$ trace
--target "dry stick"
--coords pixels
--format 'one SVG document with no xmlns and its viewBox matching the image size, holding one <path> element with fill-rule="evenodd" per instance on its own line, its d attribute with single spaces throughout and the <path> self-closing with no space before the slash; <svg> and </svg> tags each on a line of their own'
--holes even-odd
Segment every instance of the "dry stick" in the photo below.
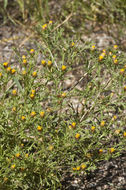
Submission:
<svg viewBox="0 0 126 190">
<path fill-rule="evenodd" d="M 92 105 L 90 109 L 86 112 L 85 113 L 81 118 L 80 121 L 81 122 L 88 113 L 94 108 L 96 104 L 96 100 L 97 100 L 101 92 L 99 92 L 96 97 L 94 103 L 95 101 L 94 105 Z M 112 83 L 112 79 L 109 79 L 107 83 L 102 89 L 104 89 L 108 86 L 111 81 Z"/>
<path fill-rule="evenodd" d="M 54 31 L 61 26 L 70 19 L 70 17 L 74 14 L 70 13 L 72 14 L 68 15 L 68 17 L 61 23 L 52 30 L 52 33 Z"/>
</svg>

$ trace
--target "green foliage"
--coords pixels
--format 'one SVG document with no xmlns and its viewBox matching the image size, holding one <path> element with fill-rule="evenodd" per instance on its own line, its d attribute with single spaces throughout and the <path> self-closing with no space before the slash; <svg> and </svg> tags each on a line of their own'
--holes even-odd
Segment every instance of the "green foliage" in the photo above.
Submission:
<svg viewBox="0 0 126 190">
<path fill-rule="evenodd" d="M 74 41 L 64 38 L 64 29 L 55 29 L 56 25 L 51 22 L 48 25 L 38 26 L 37 30 L 41 36 L 41 42 L 36 44 L 37 46 L 36 50 L 32 49 L 29 51 L 26 47 L 26 52 L 23 56 L 15 49 L 17 61 L 15 66 L 6 62 L 0 64 L 0 185 L 1 189 L 18 189 L 25 190 L 58 189 L 61 185 L 62 178 L 69 173 L 79 175 L 81 171 L 85 174 L 96 168 L 95 164 L 101 160 L 106 160 L 112 157 L 119 156 L 121 152 L 125 149 L 126 137 L 125 127 L 126 117 L 124 111 L 126 107 L 125 67 L 126 69 L 124 55 L 118 51 L 118 46 L 99 52 L 96 47 L 86 43 L 82 46 L 79 41 Z M 79 66 L 82 73 L 74 84 L 66 88 L 64 85 L 69 78 L 71 72 L 76 73 Z M 78 102 L 77 106 L 74 105 L 74 101 Z M 78 87 L 81 81 L 82 87 Z M 77 108 L 81 105 L 81 110 Z"/>
</svg>

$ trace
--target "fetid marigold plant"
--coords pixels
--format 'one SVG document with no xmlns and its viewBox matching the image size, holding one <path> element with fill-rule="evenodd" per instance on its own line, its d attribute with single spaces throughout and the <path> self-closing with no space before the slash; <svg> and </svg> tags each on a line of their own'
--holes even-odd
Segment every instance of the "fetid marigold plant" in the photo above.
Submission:
<svg viewBox="0 0 126 190">
<path fill-rule="evenodd" d="M 73 39 L 64 39 L 63 34 L 63 28 L 56 29 L 52 21 L 41 26 L 37 30 L 42 37 L 42 42 L 37 44 L 37 48 L 26 51 L 25 55 L 20 55 L 15 49 L 16 55 L 19 59 L 15 68 L 8 60 L 4 60 L 5 62 L 0 64 L 0 164 L 0 188 L 8 190 L 13 189 L 29 190 L 44 189 L 56 189 L 61 188 L 62 180 L 62 176 L 72 173 L 72 175 L 80 175 L 80 173 L 84 175 L 94 169 L 96 162 L 113 157 L 117 156 L 124 150 L 126 141 L 126 130 L 125 123 L 126 117 L 124 113 L 126 106 L 126 94 L 125 61 L 123 53 L 118 54 L 118 49 L 116 45 L 110 48 L 99 51 L 96 45 L 88 44 L 83 47 Z M 69 76 L 74 70 L 76 80 L 74 84 Z M 80 71 L 78 78 L 75 74 Z"/>
</svg>

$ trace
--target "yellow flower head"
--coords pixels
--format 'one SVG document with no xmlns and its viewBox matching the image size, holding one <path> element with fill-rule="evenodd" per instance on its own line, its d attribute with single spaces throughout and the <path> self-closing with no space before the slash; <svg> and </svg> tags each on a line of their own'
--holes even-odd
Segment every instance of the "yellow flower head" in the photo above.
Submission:
<svg viewBox="0 0 126 190">
<path fill-rule="evenodd" d="M 113 148 L 111 148 L 109 149 L 110 153 L 112 153 L 116 150 Z"/>
<path fill-rule="evenodd" d="M 126 137 L 126 130 L 123 134 L 124 137 Z"/>
<path fill-rule="evenodd" d="M 32 54 L 36 51 L 33 49 L 31 49 L 30 52 Z"/>
<path fill-rule="evenodd" d="M 27 154 L 29 153 L 25 154 L 25 158 L 28 158 L 29 154 Z"/>
<path fill-rule="evenodd" d="M 76 45 L 75 44 L 73 41 L 71 44 L 72 47 Z"/>
<path fill-rule="evenodd" d="M 11 67 L 7 67 L 6 71 L 7 69 L 7 72 L 9 72 L 11 71 Z"/>
<path fill-rule="evenodd" d="M 21 147 L 24 147 L 24 144 L 22 142 Z"/>
<path fill-rule="evenodd" d="M 16 156 L 18 159 L 20 157 L 20 153 L 16 153 L 15 157 Z"/>
<path fill-rule="evenodd" d="M 0 77 L 2 77 L 2 73 L 0 71 Z"/>
<path fill-rule="evenodd" d="M 22 55 L 22 59 L 26 59 L 26 56 L 24 55 Z"/>
<path fill-rule="evenodd" d="M 14 163 L 11 167 L 11 169 L 15 169 L 16 165 Z"/>
<path fill-rule="evenodd" d="M 54 145 L 50 145 L 49 148 L 50 151 L 52 151 L 54 147 L 52 146 Z"/>
<path fill-rule="evenodd" d="M 17 90 L 15 88 L 13 91 L 12 89 L 12 93 L 13 95 L 17 95 Z"/>
<path fill-rule="evenodd" d="M 47 24 L 43 24 L 45 25 L 42 25 L 42 29 L 45 30 L 47 28 Z"/>
<path fill-rule="evenodd" d="M 82 168 L 79 166 L 77 166 L 76 169 L 78 171 Z"/>
<path fill-rule="evenodd" d="M 72 127 L 73 126 L 69 125 L 69 129 L 72 129 Z"/>
<path fill-rule="evenodd" d="M 124 86 L 124 91 L 126 91 L 126 86 Z"/>
<path fill-rule="evenodd" d="M 36 77 L 37 76 L 37 72 L 35 70 L 32 74 L 33 77 Z"/>
<path fill-rule="evenodd" d="M 93 50 L 97 47 L 95 45 L 92 45 L 91 50 Z"/>
<path fill-rule="evenodd" d="M 100 154 L 103 153 L 103 149 L 99 149 L 99 152 Z"/>
<path fill-rule="evenodd" d="M 33 89 L 31 91 L 32 94 L 35 94 L 36 91 Z"/>
<path fill-rule="evenodd" d="M 37 128 L 38 131 L 41 131 L 42 129 L 41 125 L 40 127 L 39 125 Z"/>
<path fill-rule="evenodd" d="M 76 128 L 76 122 L 74 122 L 71 124 L 72 128 Z"/>
<path fill-rule="evenodd" d="M 30 117 L 34 117 L 36 114 L 35 110 L 34 112 L 33 110 L 30 115 L 32 116 Z"/>
<path fill-rule="evenodd" d="M 115 129 L 115 133 L 117 136 L 120 132 L 120 130 L 118 128 L 116 131 Z"/>
<path fill-rule="evenodd" d="M 109 55 L 112 55 L 112 52 L 109 52 Z"/>
<path fill-rule="evenodd" d="M 49 24 L 52 24 L 54 22 L 51 20 L 50 19 Z"/>
<path fill-rule="evenodd" d="M 115 59 L 116 59 L 116 55 L 113 55 L 112 58 Z"/>
<path fill-rule="evenodd" d="M 25 116 L 21 116 L 21 120 L 25 121 L 24 120 L 27 118 Z"/>
<path fill-rule="evenodd" d="M 47 64 L 49 68 L 50 67 L 52 66 L 52 61 L 49 60 Z"/>
<path fill-rule="evenodd" d="M 118 64 L 118 60 L 116 58 L 114 61 L 114 64 Z"/>
<path fill-rule="evenodd" d="M 99 61 L 101 61 L 104 57 L 102 54 L 99 56 Z"/>
<path fill-rule="evenodd" d="M 30 98 L 33 99 L 34 99 L 35 94 L 34 96 L 34 94 L 30 94 Z"/>
<path fill-rule="evenodd" d="M 80 138 L 80 134 L 78 133 L 76 133 L 75 138 L 78 139 Z"/>
<path fill-rule="evenodd" d="M 114 45 L 113 48 L 116 49 L 119 47 L 116 45 Z"/>
<path fill-rule="evenodd" d="M 66 93 L 65 92 L 61 94 L 61 97 L 64 97 L 62 98 L 66 97 Z"/>
<path fill-rule="evenodd" d="M 8 67 L 8 62 L 4 62 L 3 65 L 5 68 Z"/>
<path fill-rule="evenodd" d="M 101 121 L 100 125 L 102 128 L 105 124 L 105 121 L 103 121 L 105 120 Z"/>
<path fill-rule="evenodd" d="M 96 127 L 94 126 L 92 126 L 91 129 L 92 132 L 94 132 Z"/>
<path fill-rule="evenodd" d="M 11 72 L 13 74 L 17 71 L 14 69 L 12 69 Z"/>
<path fill-rule="evenodd" d="M 72 167 L 73 171 L 76 171 L 76 168 L 74 166 L 73 169 Z"/>
<path fill-rule="evenodd" d="M 41 63 L 44 67 L 46 65 L 46 61 L 45 60 L 41 60 Z"/>
<path fill-rule="evenodd" d="M 124 74 L 125 70 L 126 69 L 121 68 L 123 69 L 120 69 L 120 74 Z"/>
<path fill-rule="evenodd" d="M 41 111 L 40 114 L 41 117 L 43 118 L 45 114 L 45 112 L 43 111 Z"/>
<path fill-rule="evenodd" d="M 65 71 L 67 67 L 64 65 L 62 65 L 62 71 Z"/>
<path fill-rule="evenodd" d="M 112 121 L 114 121 L 118 118 L 117 117 L 115 114 L 112 119 Z"/>
<path fill-rule="evenodd" d="M 26 70 L 23 70 L 22 73 L 22 75 L 26 75 Z"/>
<path fill-rule="evenodd" d="M 22 63 L 23 61 L 23 65 L 26 65 L 27 64 L 27 60 L 25 59 L 23 59 Z"/>
<path fill-rule="evenodd" d="M 13 107 L 12 110 L 14 113 L 16 111 L 16 107 Z"/>
<path fill-rule="evenodd" d="M 81 166 L 81 169 L 85 169 L 86 167 L 85 163 L 84 165 L 83 163 Z"/>
<path fill-rule="evenodd" d="M 106 53 L 106 50 L 104 48 L 103 51 L 102 49 L 103 53 Z"/>
</svg>

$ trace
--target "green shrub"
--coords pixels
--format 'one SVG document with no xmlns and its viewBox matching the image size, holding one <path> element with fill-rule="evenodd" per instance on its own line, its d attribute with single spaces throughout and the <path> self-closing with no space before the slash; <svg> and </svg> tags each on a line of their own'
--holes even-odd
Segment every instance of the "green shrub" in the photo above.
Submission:
<svg viewBox="0 0 126 190">
<path fill-rule="evenodd" d="M 15 48 L 17 62 L 15 66 L 6 62 L 0 64 L 0 189 L 34 190 L 49 189 L 56 189 L 61 188 L 61 182 L 68 173 L 78 174 L 82 173 L 85 174 L 96 168 L 96 163 L 101 160 L 106 160 L 112 157 L 119 156 L 125 147 L 126 139 L 125 125 L 126 119 L 125 113 L 126 103 L 125 69 L 126 67 L 123 53 L 120 53 L 117 46 L 99 52 L 96 46 L 88 43 L 82 44 L 78 40 L 64 38 L 64 32 L 62 28 L 58 28 L 50 21 L 48 25 L 38 26 L 38 31 L 41 36 L 40 43 L 36 43 L 36 49 L 26 50 L 25 55 L 21 55 Z M 78 67 L 82 70 L 82 74 L 75 83 L 71 84 L 71 86 L 66 88 L 64 84 L 69 78 L 71 72 L 74 71 L 75 75 Z M 77 109 L 74 104 L 74 100 L 78 100 L 78 106 L 81 105 L 81 110 Z M 77 87 L 81 82 L 81 88 Z"/>
</svg>

